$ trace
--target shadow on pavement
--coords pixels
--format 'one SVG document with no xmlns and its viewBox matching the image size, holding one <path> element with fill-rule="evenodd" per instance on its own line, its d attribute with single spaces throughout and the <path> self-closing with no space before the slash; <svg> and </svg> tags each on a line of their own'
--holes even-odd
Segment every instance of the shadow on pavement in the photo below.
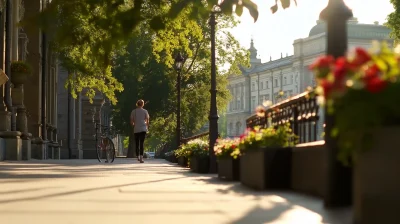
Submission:
<svg viewBox="0 0 400 224">
<path fill-rule="evenodd" d="M 0 200 L 0 204 L 11 203 L 16 202 L 27 201 L 45 199 L 61 196 L 63 196 L 75 194 L 88 192 L 101 190 L 117 188 L 131 186 L 139 185 L 158 182 L 180 179 L 185 178 L 183 177 L 178 177 L 174 178 L 171 178 L 155 180 L 150 181 L 133 183 L 116 185 L 102 187 L 94 188 L 90 188 L 78 190 L 63 192 L 44 195 L 38 196 L 27 197 L 23 198 L 13 199 Z"/>
</svg>

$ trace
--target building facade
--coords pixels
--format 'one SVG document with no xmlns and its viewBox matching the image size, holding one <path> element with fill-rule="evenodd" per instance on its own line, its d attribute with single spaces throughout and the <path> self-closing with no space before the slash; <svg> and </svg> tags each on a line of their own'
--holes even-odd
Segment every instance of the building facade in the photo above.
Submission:
<svg viewBox="0 0 400 224">
<path fill-rule="evenodd" d="M 0 66 L 2 73 L 6 74 L 10 79 L 0 87 L 0 159 L 14 160 L 29 159 L 32 157 L 38 159 L 55 158 L 59 158 L 59 147 L 57 139 L 57 99 L 58 65 L 57 58 L 50 49 L 46 40 L 47 34 L 43 33 L 37 26 L 19 26 L 18 23 L 24 18 L 28 20 L 35 17 L 39 13 L 46 7 L 47 1 L 37 0 L 21 1 L 23 0 L 8 0 L 0 2 L 0 9 L 1 13 L 0 20 L 1 33 L 0 38 L 1 45 Z M 21 61 L 29 64 L 32 68 L 32 74 L 28 76 L 26 81 L 22 83 L 12 82 L 13 77 L 19 77 L 18 73 L 12 74 L 11 69 L 11 65 L 12 61 Z"/>
<path fill-rule="evenodd" d="M 250 58 L 251 68 L 242 68 L 242 74 L 238 75 L 230 75 L 228 87 L 232 97 L 227 109 L 227 133 L 228 137 L 235 137 L 243 133 L 246 127 L 246 119 L 253 114 L 256 107 L 266 101 L 270 101 L 274 104 L 305 91 L 307 87 L 316 85 L 314 76 L 308 68 L 317 58 L 325 54 L 326 46 L 326 25 L 323 21 L 318 20 L 316 25 L 310 31 L 308 37 L 295 40 L 293 44 L 294 50 L 294 54 L 290 56 L 283 56 L 282 54 L 280 59 L 270 61 L 263 63 L 257 57 L 257 52 L 252 39 L 250 49 Z M 386 41 L 391 46 L 393 46 L 393 41 L 389 36 L 390 30 L 376 22 L 373 24 L 360 24 L 355 17 L 348 21 L 348 49 L 356 47 L 370 48 L 373 40 Z M 318 131 L 322 133 L 323 124 L 318 124 Z M 323 111 L 320 110 L 320 115 L 323 116 Z"/>
</svg>

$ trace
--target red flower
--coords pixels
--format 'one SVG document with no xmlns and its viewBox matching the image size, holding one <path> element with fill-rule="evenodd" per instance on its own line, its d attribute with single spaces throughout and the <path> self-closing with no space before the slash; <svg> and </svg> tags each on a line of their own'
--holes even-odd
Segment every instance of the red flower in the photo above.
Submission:
<svg viewBox="0 0 400 224">
<path fill-rule="evenodd" d="M 383 80 L 377 77 L 375 77 L 371 79 L 370 78 L 366 85 L 366 89 L 370 92 L 373 93 L 377 93 L 381 91 L 386 87 L 387 83 L 387 81 L 385 80 Z"/>
<path fill-rule="evenodd" d="M 316 69 L 329 68 L 334 62 L 334 57 L 330 55 L 326 56 L 323 56 L 317 59 L 317 61 L 309 66 L 309 69 L 314 70 L 312 69 Z"/>
<path fill-rule="evenodd" d="M 341 57 L 339 58 L 338 58 L 335 64 L 334 74 L 335 80 L 342 81 L 346 75 L 347 71 L 349 67 L 349 65 L 346 59 L 347 58 Z"/>
<path fill-rule="evenodd" d="M 386 87 L 387 83 L 387 81 L 386 80 L 382 80 L 379 76 L 380 72 L 381 72 L 379 68 L 376 64 L 372 64 L 374 65 L 368 67 L 365 72 L 364 77 L 363 79 L 367 90 L 372 93 L 377 93 L 381 91 Z"/>
<path fill-rule="evenodd" d="M 367 51 L 362 48 L 359 48 L 359 47 L 355 49 L 356 56 L 354 60 L 353 59 L 352 64 L 356 66 L 360 66 L 371 60 L 371 58 Z"/>
<path fill-rule="evenodd" d="M 330 96 L 329 95 L 331 92 L 333 88 L 333 83 L 332 83 L 325 79 L 323 79 L 320 84 L 324 91 L 324 95 L 326 96 Z"/>
<path fill-rule="evenodd" d="M 375 64 L 372 64 L 374 65 L 368 67 L 368 68 L 365 72 L 364 81 L 367 81 L 378 76 L 380 72 L 380 71 L 379 67 Z"/>
<path fill-rule="evenodd" d="M 233 145 L 232 144 L 231 149 L 235 149 L 236 147 L 237 146 Z"/>
</svg>

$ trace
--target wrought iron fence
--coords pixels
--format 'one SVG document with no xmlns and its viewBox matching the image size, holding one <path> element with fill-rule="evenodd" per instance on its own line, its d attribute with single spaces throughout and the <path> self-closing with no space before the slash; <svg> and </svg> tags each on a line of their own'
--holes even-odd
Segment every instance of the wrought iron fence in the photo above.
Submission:
<svg viewBox="0 0 400 224">
<path fill-rule="evenodd" d="M 318 140 L 318 133 L 322 134 L 322 130 L 318 132 L 319 114 L 319 110 L 320 110 L 315 93 L 307 91 L 283 101 L 270 107 L 266 110 L 264 116 L 258 116 L 255 114 L 250 117 L 246 120 L 246 126 L 249 128 L 254 128 L 255 126 L 259 126 L 263 128 L 272 127 L 277 127 L 284 124 L 289 123 L 293 131 L 298 137 L 298 143 L 304 143 L 316 141 Z"/>
<path fill-rule="evenodd" d="M 185 144 L 190 141 L 196 139 L 202 138 L 208 136 L 209 134 L 209 132 L 206 132 L 196 135 L 186 138 L 181 139 L 181 143 L 184 144 Z"/>
</svg>

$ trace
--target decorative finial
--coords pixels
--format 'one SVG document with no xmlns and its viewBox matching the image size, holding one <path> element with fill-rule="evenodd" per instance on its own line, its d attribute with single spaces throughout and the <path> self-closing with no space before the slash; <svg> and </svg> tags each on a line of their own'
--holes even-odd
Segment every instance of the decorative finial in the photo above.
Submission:
<svg viewBox="0 0 400 224">
<path fill-rule="evenodd" d="M 272 56 L 270 56 L 270 61 L 272 61 Z"/>
<path fill-rule="evenodd" d="M 281 51 L 281 58 L 283 58 L 283 53 Z"/>
</svg>

